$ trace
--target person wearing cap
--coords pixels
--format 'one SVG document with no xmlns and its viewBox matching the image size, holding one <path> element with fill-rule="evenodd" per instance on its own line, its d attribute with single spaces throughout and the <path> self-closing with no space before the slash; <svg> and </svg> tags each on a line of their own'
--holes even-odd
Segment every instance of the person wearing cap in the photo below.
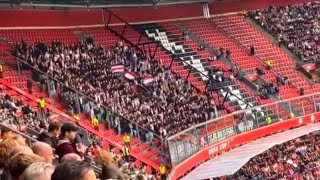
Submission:
<svg viewBox="0 0 320 180">
<path fill-rule="evenodd" d="M 82 154 L 77 150 L 77 147 L 73 140 L 75 140 L 78 129 L 79 128 L 75 125 L 71 123 L 64 123 L 61 128 L 61 132 L 60 136 L 61 140 L 58 142 L 58 146 L 56 149 L 56 153 L 59 157 L 59 163 L 65 154 L 74 153 L 80 155 L 82 158 Z"/>
</svg>

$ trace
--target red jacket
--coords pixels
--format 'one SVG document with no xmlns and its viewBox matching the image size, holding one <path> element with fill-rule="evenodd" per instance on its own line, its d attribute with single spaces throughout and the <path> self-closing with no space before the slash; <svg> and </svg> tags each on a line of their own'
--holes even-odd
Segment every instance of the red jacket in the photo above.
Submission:
<svg viewBox="0 0 320 180">
<path fill-rule="evenodd" d="M 81 158 L 82 156 L 78 151 L 75 144 L 67 142 L 68 141 L 59 141 L 58 147 L 56 149 L 56 153 L 59 157 L 59 162 L 61 162 L 62 157 L 67 154 L 71 153 L 75 153 L 78 154 Z"/>
</svg>

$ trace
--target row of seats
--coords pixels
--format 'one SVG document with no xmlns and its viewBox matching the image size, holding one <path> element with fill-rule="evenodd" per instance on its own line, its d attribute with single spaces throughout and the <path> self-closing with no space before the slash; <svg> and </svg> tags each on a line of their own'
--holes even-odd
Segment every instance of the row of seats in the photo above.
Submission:
<svg viewBox="0 0 320 180">
<path fill-rule="evenodd" d="M 294 69 L 294 60 L 292 59 L 282 51 L 274 44 L 246 21 L 243 20 L 243 16 L 237 15 L 233 15 L 231 16 L 227 16 L 219 17 L 213 20 L 218 26 L 228 33 L 231 37 L 235 39 L 248 49 L 252 46 L 252 45 L 256 47 L 256 56 L 265 61 L 269 59 L 272 61 L 272 68 L 283 76 L 287 76 L 289 80 L 295 87 L 289 87 L 280 91 L 280 97 L 283 99 L 293 98 L 299 96 L 297 89 L 300 88 L 304 88 L 305 94 L 313 93 L 320 89 L 320 84 L 310 85 L 304 77 L 296 71 Z M 294 103 L 294 107 L 298 109 L 302 113 L 300 104 Z M 312 104 L 310 100 L 306 99 L 302 102 L 307 106 L 308 104 Z M 311 107 L 307 107 L 307 109 L 311 108 L 310 111 L 315 109 Z M 311 89 L 313 85 L 317 90 Z"/>
</svg>

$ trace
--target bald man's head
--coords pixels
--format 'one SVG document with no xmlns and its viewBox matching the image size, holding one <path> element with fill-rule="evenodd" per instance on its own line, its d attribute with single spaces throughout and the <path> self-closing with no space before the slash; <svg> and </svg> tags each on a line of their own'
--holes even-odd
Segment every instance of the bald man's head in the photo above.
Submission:
<svg viewBox="0 0 320 180">
<path fill-rule="evenodd" d="M 42 142 L 37 142 L 33 144 L 31 148 L 34 153 L 44 158 L 46 163 L 48 163 L 52 164 L 53 159 L 54 161 L 54 156 L 53 151 L 50 145 L 46 143 Z"/>
<path fill-rule="evenodd" d="M 81 157 L 77 154 L 75 153 L 69 153 L 65 155 L 64 155 L 61 160 L 61 163 L 72 161 L 82 161 Z"/>
</svg>

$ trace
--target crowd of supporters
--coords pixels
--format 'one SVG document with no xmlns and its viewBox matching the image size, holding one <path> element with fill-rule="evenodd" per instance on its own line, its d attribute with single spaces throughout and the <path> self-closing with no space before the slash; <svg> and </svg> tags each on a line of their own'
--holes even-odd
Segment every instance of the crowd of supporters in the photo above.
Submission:
<svg viewBox="0 0 320 180">
<path fill-rule="evenodd" d="M 1 90 L 0 95 L 1 127 L 0 152 L 0 179 L 7 180 L 61 180 L 68 179 L 72 180 L 119 179 L 139 179 L 143 180 L 152 179 L 162 179 L 157 175 L 152 175 L 146 170 L 146 166 L 136 167 L 133 162 L 134 158 L 129 156 L 125 158 L 122 153 L 116 154 L 111 146 L 109 149 L 102 149 L 100 140 L 89 135 L 89 147 L 85 145 L 81 137 L 79 128 L 75 124 L 69 123 L 62 123 L 52 120 L 49 111 L 44 117 L 39 113 L 35 116 L 39 109 L 39 107 L 31 108 L 26 112 L 26 106 L 19 98 L 16 103 L 12 98 Z M 17 132 L 24 132 L 31 136 L 38 139 L 32 139 L 32 142 L 27 140 Z M 34 131 L 38 132 L 37 137 L 35 137 Z M 27 129 L 33 130 L 31 134 Z"/>
<path fill-rule="evenodd" d="M 3 91 L 2 87 L 0 85 L 0 120 L 6 120 L 5 122 L 11 126 L 22 131 L 26 131 L 27 128 L 30 127 L 35 130 L 40 132 L 42 130 L 47 128 L 48 126 L 48 120 L 50 116 L 50 112 L 48 111 L 42 116 L 36 111 L 32 111 L 32 104 L 24 104 L 22 99 L 17 99 L 15 100 Z M 42 119 L 40 122 L 40 118 Z"/>
<path fill-rule="evenodd" d="M 320 154 L 320 145 L 317 143 L 320 139 L 320 132 L 318 131 L 313 133 L 312 133 L 276 146 L 257 156 L 253 158 L 235 174 L 231 176 L 222 178 L 223 179 L 234 179 L 245 180 L 250 179 L 254 180 L 267 179 L 277 179 L 281 180 L 290 179 L 297 179 L 295 180 L 304 179 L 318 179 L 320 176 L 320 166 L 319 162 Z"/>
<path fill-rule="evenodd" d="M 279 44 L 285 43 L 289 49 L 299 56 L 302 60 L 307 61 L 315 61 L 319 59 L 319 51 L 320 39 L 319 41 L 320 25 L 318 20 L 320 13 L 320 3 L 317 1 L 308 3 L 283 6 L 272 6 L 266 9 L 250 11 L 249 15 L 270 33 L 278 38 Z"/>
<path fill-rule="evenodd" d="M 91 118 L 96 115 L 100 123 L 111 118 L 104 118 L 107 116 L 105 110 L 97 110 L 101 105 L 105 105 L 109 108 L 128 119 L 138 123 L 145 128 L 150 130 L 165 137 L 176 133 L 193 125 L 218 116 L 216 108 L 208 95 L 201 95 L 196 89 L 172 72 L 170 68 L 163 66 L 161 62 L 141 53 L 134 48 L 126 45 L 120 41 L 114 49 L 105 49 L 89 40 L 71 44 L 65 44 L 58 41 L 47 44 L 43 42 L 38 42 L 32 45 L 28 45 L 23 42 L 17 44 L 14 51 L 14 55 L 27 61 L 29 65 L 42 71 L 56 79 L 94 99 L 97 102 L 90 102 L 83 98 L 76 99 L 75 95 L 68 91 L 57 82 L 49 82 L 50 91 L 52 95 L 56 95 L 68 102 L 70 109 L 73 113 L 79 113 L 79 109 L 76 106 L 78 100 L 80 103 L 80 110 L 89 114 Z M 42 85 L 46 88 L 46 78 L 35 73 L 33 73 L 34 78 L 39 80 Z M 109 122 L 120 134 L 125 131 L 115 122 Z M 124 72 L 114 72 L 112 68 L 118 65 L 120 67 L 124 66 Z M 149 91 L 149 97 L 139 92 L 139 88 L 141 86 Z M 151 78 L 149 82 L 144 81 L 145 76 Z M 130 79 L 125 75 L 131 73 Z M 131 134 L 134 127 L 131 127 Z"/>
</svg>

